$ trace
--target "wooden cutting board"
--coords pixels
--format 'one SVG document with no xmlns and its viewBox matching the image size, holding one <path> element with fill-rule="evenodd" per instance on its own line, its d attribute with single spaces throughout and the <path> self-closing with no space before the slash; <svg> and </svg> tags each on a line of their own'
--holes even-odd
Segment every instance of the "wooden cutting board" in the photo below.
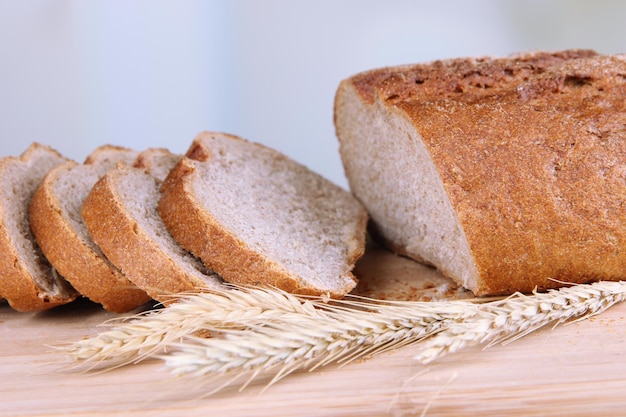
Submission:
<svg viewBox="0 0 626 417">
<path fill-rule="evenodd" d="M 620 304 L 601 315 L 554 329 L 546 328 L 505 346 L 497 346 L 484 350 L 475 347 L 447 356 L 426 367 L 412 360 L 416 347 L 407 347 L 343 367 L 331 366 L 315 371 L 295 374 L 263 391 L 264 384 L 254 385 L 239 393 L 237 384 L 209 398 L 202 395 L 213 386 L 191 378 L 173 378 L 159 361 L 153 361 L 101 373 L 80 373 L 72 371 L 61 356 L 48 347 L 76 340 L 103 330 L 97 326 L 111 318 L 118 317 L 88 302 L 80 301 L 71 305 L 36 314 L 14 312 L 6 305 L 0 305 L 0 416 L 182 416 L 421 416 L 626 416 L 626 305 Z M 432 271 L 408 264 L 404 259 L 385 255 L 374 260 L 368 267 L 374 269 L 377 263 L 383 272 L 405 275 L 411 279 L 401 284 L 422 288 L 424 280 L 432 279 Z"/>
</svg>

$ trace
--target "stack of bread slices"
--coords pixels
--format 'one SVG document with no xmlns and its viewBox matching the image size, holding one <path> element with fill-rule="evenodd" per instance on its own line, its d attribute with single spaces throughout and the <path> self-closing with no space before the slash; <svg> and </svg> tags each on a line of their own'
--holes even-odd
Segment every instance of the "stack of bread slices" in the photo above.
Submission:
<svg viewBox="0 0 626 417">
<path fill-rule="evenodd" d="M 0 294 L 17 311 L 37 311 L 68 303 L 83 295 L 112 312 L 127 312 L 142 306 L 152 299 L 168 304 L 181 292 L 201 291 L 222 286 L 226 283 L 273 286 L 290 292 L 339 298 L 351 291 L 357 283 L 351 269 L 364 252 L 367 217 L 365 209 L 350 193 L 274 150 L 228 134 L 203 132 L 194 139 L 186 155 L 175 155 L 164 149 L 155 148 L 139 151 L 107 145 L 98 148 L 81 164 L 68 160 L 49 147 L 34 143 L 19 157 L 5 157 L 0 160 Z"/>
</svg>

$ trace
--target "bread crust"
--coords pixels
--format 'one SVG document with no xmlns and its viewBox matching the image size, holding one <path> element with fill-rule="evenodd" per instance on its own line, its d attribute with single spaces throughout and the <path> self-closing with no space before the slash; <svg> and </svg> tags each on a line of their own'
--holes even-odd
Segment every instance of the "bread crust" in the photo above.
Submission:
<svg viewBox="0 0 626 417">
<path fill-rule="evenodd" d="M 82 239 L 68 222 L 63 213 L 62 204 L 54 193 L 53 183 L 57 180 L 59 173 L 78 165 L 72 161 L 51 171 L 37 189 L 33 198 L 30 209 L 30 216 L 32 229 L 45 255 L 58 271 L 69 280 L 80 293 L 93 301 L 101 304 L 106 310 L 117 313 L 127 312 L 147 303 L 150 299 L 146 292 L 136 287 L 119 271 Z"/>
<path fill-rule="evenodd" d="M 626 278 L 626 129 L 626 59 L 622 56 L 600 56 L 590 51 L 564 51 L 557 53 L 534 53 L 499 59 L 462 59 L 371 71 L 351 77 L 340 85 L 337 95 L 355 94 L 369 106 L 378 103 L 390 112 L 408 121 L 415 131 L 410 133 L 423 141 L 437 169 L 469 244 L 479 277 L 471 290 L 477 295 L 506 294 L 558 287 L 565 283 L 583 283 L 600 280 L 621 280 Z M 419 254 L 382 237 L 386 244 L 398 252 L 419 259 Z M 344 164 L 359 156 L 343 154 Z M 378 218 L 375 223 L 384 224 L 385 220 Z M 338 127 L 340 142 L 343 135 Z"/>
<path fill-rule="evenodd" d="M 155 299 L 162 302 L 172 301 L 174 294 L 207 289 L 208 283 L 183 271 L 137 223 L 127 210 L 115 184 L 126 170 L 135 168 L 121 166 L 110 171 L 96 183 L 84 203 L 82 212 L 84 220 L 94 241 L 103 251 L 109 260 L 119 268 L 125 276 Z"/>
<path fill-rule="evenodd" d="M 62 277 L 58 277 L 43 255 L 33 236 L 28 236 L 32 243 L 32 255 L 44 274 L 49 276 L 50 284 L 56 291 L 52 291 L 42 288 L 28 270 L 21 256 L 16 249 L 12 235 L 16 231 L 9 229 L 5 222 L 0 221 L 0 297 L 5 298 L 13 309 L 24 312 L 44 310 L 71 302 L 79 295 Z M 50 152 L 54 154 L 61 160 L 62 156 L 50 148 L 34 142 L 19 158 L 11 157 L 0 158 L 0 177 L 4 176 L 10 164 L 27 164 L 36 150 L 40 148 L 45 148 Z M 6 204 L 15 204 L 15 201 L 9 201 L 10 195 L 4 195 L 0 200 L 0 218 L 5 219 Z M 23 207 L 24 216 L 27 216 L 27 207 Z M 1 190 L 3 194 L 9 190 Z"/>
</svg>

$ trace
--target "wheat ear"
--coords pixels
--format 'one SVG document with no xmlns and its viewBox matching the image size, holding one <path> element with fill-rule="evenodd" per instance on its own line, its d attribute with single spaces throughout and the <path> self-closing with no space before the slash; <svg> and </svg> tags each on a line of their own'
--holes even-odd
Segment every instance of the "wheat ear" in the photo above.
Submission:
<svg viewBox="0 0 626 417">
<path fill-rule="evenodd" d="M 626 299 L 626 282 L 612 282 L 605 281 L 563 288 L 542 293 L 535 292 L 530 296 L 519 293 L 505 299 L 484 304 L 479 306 L 479 312 L 469 319 L 450 322 L 446 328 L 424 342 L 419 353 L 415 358 L 422 363 L 429 363 L 446 354 L 455 352 L 467 346 L 484 344 L 488 347 L 500 343 L 507 343 L 524 336 L 548 324 L 558 325 L 575 318 L 581 319 L 597 314 Z"/>
<path fill-rule="evenodd" d="M 178 301 L 165 308 L 119 319 L 110 320 L 104 324 L 111 329 L 90 337 L 56 348 L 67 355 L 76 363 L 110 367 L 116 364 L 135 363 L 167 350 L 168 346 L 175 341 L 203 330 L 207 326 L 220 330 L 239 326 L 249 320 L 262 321 L 276 320 L 277 316 L 295 313 L 309 315 L 314 318 L 323 313 L 307 303 L 294 298 L 283 297 L 279 291 L 260 290 L 256 292 L 242 291 L 228 288 L 223 291 L 214 292 L 210 289 L 205 292 L 178 295 Z"/>
</svg>

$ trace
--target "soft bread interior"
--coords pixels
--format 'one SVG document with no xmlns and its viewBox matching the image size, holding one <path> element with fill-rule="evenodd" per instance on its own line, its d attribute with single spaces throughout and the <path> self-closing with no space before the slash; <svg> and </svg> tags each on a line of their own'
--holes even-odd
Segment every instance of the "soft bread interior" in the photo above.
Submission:
<svg viewBox="0 0 626 417">
<path fill-rule="evenodd" d="M 83 165 L 70 162 L 55 169 L 57 173 L 56 179 L 51 185 L 53 189 L 53 194 L 60 203 L 59 208 L 63 217 L 69 224 L 82 244 L 86 245 L 108 263 L 101 250 L 93 241 L 86 226 L 81 214 L 83 202 L 96 182 L 119 162 L 126 163 L 132 163 L 138 154 L 136 151 L 119 149 L 105 145 L 92 153 Z"/>
<path fill-rule="evenodd" d="M 75 233 L 78 239 L 92 250 L 102 256 L 100 249 L 92 240 L 80 214 L 84 199 L 88 194 L 92 187 L 106 170 L 101 168 L 100 170 L 94 165 L 78 165 L 73 162 L 69 162 L 55 169 L 57 176 L 56 180 L 52 184 L 52 193 L 60 203 L 58 207 L 61 215 Z"/>
<path fill-rule="evenodd" d="M 391 110 L 377 99 L 371 104 L 366 103 L 349 82 L 344 82 L 339 88 L 336 100 L 335 118 L 342 159 L 351 190 L 367 206 L 372 222 L 373 233 L 396 251 L 437 267 L 444 275 L 451 277 L 465 288 L 474 288 L 477 280 L 477 271 L 467 240 L 444 186 L 443 182 L 421 138 L 412 125 L 400 112 Z"/>
<path fill-rule="evenodd" d="M 180 160 L 181 156 L 170 152 L 169 150 L 162 148 L 148 148 L 140 153 L 134 163 L 134 167 L 142 169 L 159 183 L 165 180 L 165 179 L 171 170 Z"/>
</svg>

